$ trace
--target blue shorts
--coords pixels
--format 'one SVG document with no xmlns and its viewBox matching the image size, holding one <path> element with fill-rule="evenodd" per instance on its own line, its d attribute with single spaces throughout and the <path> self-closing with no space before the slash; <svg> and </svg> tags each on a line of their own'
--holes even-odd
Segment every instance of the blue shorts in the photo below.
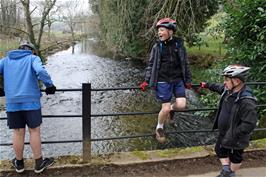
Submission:
<svg viewBox="0 0 266 177">
<path fill-rule="evenodd" d="M 179 81 L 178 83 L 174 83 L 160 82 L 157 83 L 156 91 L 156 95 L 157 99 L 161 101 L 163 103 L 171 102 L 172 96 L 174 93 L 175 98 L 186 97 L 185 92 L 185 87 L 183 81 Z"/>
<path fill-rule="evenodd" d="M 41 109 L 37 109 L 39 110 L 21 111 L 11 112 L 7 112 L 7 116 L 8 120 L 7 119 L 7 124 L 9 127 L 9 129 L 14 129 L 25 128 L 26 126 L 26 125 L 30 128 L 35 128 L 41 125 L 42 121 Z"/>
</svg>

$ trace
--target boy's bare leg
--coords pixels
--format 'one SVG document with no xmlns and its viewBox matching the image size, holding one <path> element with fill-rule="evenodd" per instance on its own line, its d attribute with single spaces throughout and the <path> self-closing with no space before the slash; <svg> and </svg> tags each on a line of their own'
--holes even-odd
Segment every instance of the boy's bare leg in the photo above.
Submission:
<svg viewBox="0 0 266 177">
<path fill-rule="evenodd" d="M 18 129 L 14 129 L 13 132 L 13 147 L 15 154 L 17 160 L 22 160 L 23 158 L 24 144 L 25 132 L 25 128 L 20 128 Z"/>
<path fill-rule="evenodd" d="M 30 136 L 30 145 L 33 152 L 33 155 L 34 159 L 38 159 L 42 157 L 41 148 L 41 142 L 40 129 L 40 125 L 39 127 L 33 128 L 29 128 Z"/>
</svg>

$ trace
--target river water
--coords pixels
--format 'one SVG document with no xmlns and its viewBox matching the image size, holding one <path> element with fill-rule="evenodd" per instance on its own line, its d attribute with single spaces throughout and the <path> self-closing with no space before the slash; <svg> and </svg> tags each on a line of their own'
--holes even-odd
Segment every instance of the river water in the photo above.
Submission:
<svg viewBox="0 0 266 177">
<path fill-rule="evenodd" d="M 58 52 L 48 57 L 46 68 L 51 76 L 54 83 L 58 89 L 81 88 L 82 83 L 90 82 L 93 88 L 126 87 L 136 86 L 143 81 L 145 65 L 138 61 L 124 59 L 120 60 L 100 57 L 93 54 L 91 46 L 94 40 L 86 40 L 75 45 L 75 53 L 72 55 L 72 48 Z M 152 91 L 142 92 L 139 90 L 127 90 L 125 91 L 104 91 L 92 92 L 92 114 L 131 112 L 139 112 L 160 111 L 160 103 L 156 101 Z M 150 137 L 107 141 L 98 141 L 92 143 L 92 150 L 93 154 L 102 154 L 121 151 L 146 150 L 161 149 L 175 147 L 192 146 L 202 144 L 210 144 L 214 142 L 214 135 L 211 133 L 199 133 L 195 134 L 179 134 L 169 135 L 167 143 L 163 145 L 157 143 L 154 137 Z M 93 117 L 91 122 L 92 128 L 92 138 L 98 138 L 146 134 L 153 133 L 157 122 L 157 115 L 145 115 L 143 116 L 124 116 L 102 117 Z M 42 126 L 42 141 L 81 140 L 82 136 L 81 118 L 44 118 Z M 43 95 L 42 100 L 42 109 L 43 115 L 72 115 L 81 114 L 81 92 L 56 92 L 56 95 Z M 175 113 L 175 120 L 178 126 L 176 128 L 166 125 L 166 131 L 183 130 L 211 129 L 212 121 L 208 118 L 201 117 L 198 113 L 189 112 L 191 113 Z M 66 143 L 62 144 L 45 144 L 42 146 L 44 156 L 75 155 L 80 154 L 82 150 L 81 143 Z M 6 124 L 6 120 L 0 120 L 0 139 L 1 143 L 11 143 L 12 139 L 12 131 L 7 128 Z M 188 108 L 197 108 L 197 94 L 192 90 L 187 90 L 188 104 Z M 0 159 L 12 159 L 14 155 L 11 147 L 1 146 L 0 153 Z M 25 157 L 31 157 L 31 151 L 28 145 L 25 148 Z M 3 110 L 0 114 L 1 117 L 6 117 L 5 113 Z M 28 142 L 28 132 L 25 140 Z"/>
</svg>

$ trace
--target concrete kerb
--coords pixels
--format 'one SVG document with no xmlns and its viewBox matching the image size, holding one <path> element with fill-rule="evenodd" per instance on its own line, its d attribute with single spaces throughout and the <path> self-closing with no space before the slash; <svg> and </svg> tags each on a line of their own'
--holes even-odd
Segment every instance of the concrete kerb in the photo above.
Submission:
<svg viewBox="0 0 266 177">
<path fill-rule="evenodd" d="M 55 169 L 59 170 L 76 168 L 91 167 L 112 166 L 124 166 L 138 164 L 143 164 L 158 163 L 178 160 L 197 159 L 209 157 L 214 157 L 215 155 L 213 149 L 213 145 L 206 146 L 199 146 L 183 148 L 179 148 L 159 150 L 147 151 L 142 151 L 122 152 L 105 155 L 93 156 L 91 163 L 83 163 L 80 156 L 60 156 L 56 158 L 56 163 L 49 169 Z M 260 150 L 266 151 L 266 138 L 260 140 L 252 141 L 251 146 L 245 151 L 262 151 Z M 11 165 L 10 160 L 2 160 L 0 163 L 0 172 L 8 172 L 15 171 Z M 34 159 L 26 159 L 25 164 L 27 170 L 32 170 L 34 163 Z"/>
</svg>

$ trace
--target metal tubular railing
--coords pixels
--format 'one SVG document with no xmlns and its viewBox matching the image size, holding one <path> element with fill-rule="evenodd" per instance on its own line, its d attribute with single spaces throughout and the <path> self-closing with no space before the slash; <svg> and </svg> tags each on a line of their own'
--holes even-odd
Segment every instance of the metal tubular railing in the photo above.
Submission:
<svg viewBox="0 0 266 177">
<path fill-rule="evenodd" d="M 89 162 L 91 159 L 91 84 L 89 83 L 87 84 L 82 84 L 82 128 L 83 152 L 83 161 L 85 162 Z"/>
<path fill-rule="evenodd" d="M 157 114 L 160 112 L 158 111 L 154 111 L 150 112 L 131 112 L 119 113 L 115 113 L 97 114 L 91 114 L 91 117 L 101 117 L 122 116 L 139 115 L 146 115 Z M 82 118 L 82 115 L 44 115 L 41 117 L 48 118 Z M 177 112 L 188 112 L 205 111 L 213 111 L 218 109 L 216 108 L 201 108 L 197 109 L 187 109 L 180 111 L 174 111 Z M 266 107 L 266 104 L 261 104 L 263 105 L 257 105 L 258 108 L 265 107 Z M 6 117 L 0 117 L 0 120 L 5 120 L 8 118 Z"/>
<path fill-rule="evenodd" d="M 82 89 L 57 89 L 57 91 L 66 92 L 78 91 L 82 91 L 82 115 L 43 115 L 43 117 L 48 118 L 82 118 L 82 140 L 73 140 L 51 141 L 45 141 L 41 144 L 47 144 L 70 143 L 82 143 L 83 148 L 82 153 L 83 161 L 88 163 L 91 159 L 91 142 L 96 141 L 114 140 L 134 138 L 149 137 L 155 136 L 155 134 L 148 134 L 134 135 L 115 137 L 111 137 L 99 138 L 95 139 L 91 138 L 91 117 L 96 117 L 119 116 L 141 115 L 150 114 L 158 114 L 158 111 L 146 112 L 134 112 L 118 113 L 96 114 L 91 114 L 91 91 L 107 91 L 128 90 L 132 90 L 141 89 L 138 87 L 132 87 L 112 88 L 92 89 L 90 83 L 82 84 Z M 216 132 L 210 129 L 206 129 L 204 130 L 188 130 L 178 131 L 166 132 L 166 134 L 189 133 Z M 202 108 L 198 109 L 188 109 L 180 111 L 175 112 L 184 112 L 207 111 L 213 111 L 218 109 L 216 108 Z M 248 82 L 247 85 L 266 85 L 266 82 Z M 0 143 L 0 146 L 8 146 L 12 145 L 12 143 Z M 258 128 L 254 131 L 265 131 L 266 128 Z M 193 88 L 199 87 L 199 84 L 192 84 Z M 262 104 L 257 107 L 266 107 L 266 104 Z M 6 120 L 6 117 L 2 117 L 0 120 Z M 29 142 L 24 143 L 29 145 Z"/>
<path fill-rule="evenodd" d="M 148 134 L 133 135 L 123 136 L 115 137 L 97 138 L 92 138 L 91 140 L 92 142 L 97 141 L 105 141 L 112 140 L 129 139 L 137 138 L 148 137 L 155 137 L 155 133 L 152 133 Z M 189 130 L 177 131 L 165 132 L 166 135 L 174 134 L 189 133 L 204 133 L 213 132 L 217 132 L 217 130 L 207 129 L 203 129 L 199 130 Z M 41 143 L 44 144 L 53 144 L 70 143 L 80 143 L 84 141 L 82 140 L 63 140 L 61 141 L 45 141 Z M 265 131 L 266 129 L 266 128 L 257 128 L 253 131 Z M 12 143 L 2 143 L 1 146 L 8 146 L 12 145 Z M 29 142 L 24 143 L 28 145 L 29 145 Z"/>
</svg>

